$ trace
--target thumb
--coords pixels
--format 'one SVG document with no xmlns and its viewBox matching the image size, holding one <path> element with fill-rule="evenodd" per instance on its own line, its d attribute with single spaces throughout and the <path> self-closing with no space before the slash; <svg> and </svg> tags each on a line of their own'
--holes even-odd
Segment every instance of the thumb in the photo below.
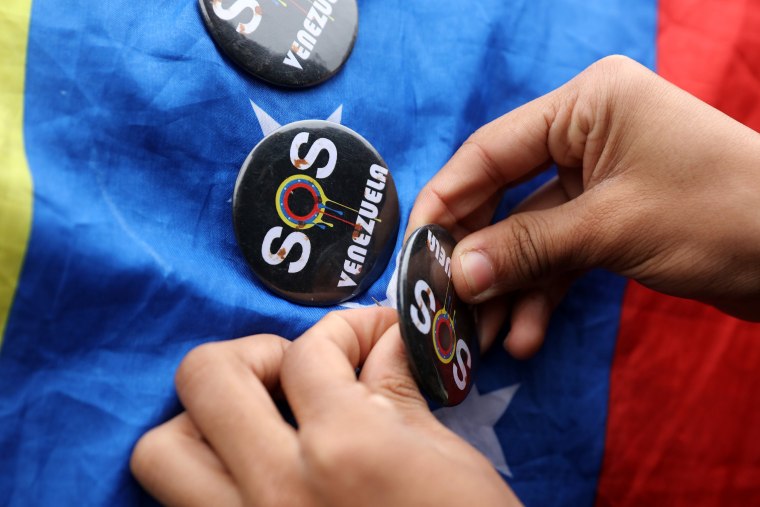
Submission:
<svg viewBox="0 0 760 507">
<path fill-rule="evenodd" d="M 469 303 L 479 303 L 497 295 L 539 285 L 560 275 L 589 268 L 599 263 L 603 253 L 609 250 L 614 228 L 599 222 L 604 220 L 604 213 L 594 213 L 594 202 L 591 193 L 586 193 L 560 206 L 544 210 L 529 211 L 515 214 L 502 221 L 471 234 L 458 243 L 452 256 L 452 276 L 458 295 Z"/>
<path fill-rule="evenodd" d="M 411 373 L 404 345 L 402 341 L 398 324 L 388 329 L 373 348 L 363 366 L 359 378 L 373 393 L 381 395 L 390 401 L 398 408 L 407 413 L 428 412 L 426 402 L 421 394 Z"/>
</svg>

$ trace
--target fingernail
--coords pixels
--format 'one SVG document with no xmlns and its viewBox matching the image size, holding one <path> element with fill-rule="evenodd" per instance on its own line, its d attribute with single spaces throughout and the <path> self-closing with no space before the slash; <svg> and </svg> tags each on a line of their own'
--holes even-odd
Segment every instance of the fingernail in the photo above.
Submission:
<svg viewBox="0 0 760 507">
<path fill-rule="evenodd" d="M 460 265 L 469 288 L 472 295 L 477 296 L 489 288 L 494 284 L 494 271 L 490 261 L 481 251 L 469 251 L 464 253 L 460 257 Z"/>
</svg>

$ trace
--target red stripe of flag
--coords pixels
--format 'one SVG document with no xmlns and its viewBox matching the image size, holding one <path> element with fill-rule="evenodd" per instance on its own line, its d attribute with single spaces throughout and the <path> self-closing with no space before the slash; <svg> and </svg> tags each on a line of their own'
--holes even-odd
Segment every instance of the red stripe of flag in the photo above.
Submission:
<svg viewBox="0 0 760 507">
<path fill-rule="evenodd" d="M 611 374 L 609 415 L 604 459 L 598 489 L 597 505 L 739 506 L 760 505 L 760 326 L 731 318 L 710 307 L 690 301 L 660 295 L 632 282 L 626 291 L 617 346 Z M 665 78 L 760 132 L 760 0 L 659 0 L 658 71 Z"/>
</svg>

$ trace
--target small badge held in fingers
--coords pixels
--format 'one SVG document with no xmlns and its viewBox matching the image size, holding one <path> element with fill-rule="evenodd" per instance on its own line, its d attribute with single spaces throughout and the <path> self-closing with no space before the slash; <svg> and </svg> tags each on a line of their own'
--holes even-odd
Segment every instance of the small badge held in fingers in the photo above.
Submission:
<svg viewBox="0 0 760 507">
<path fill-rule="evenodd" d="M 402 250 L 399 272 L 398 299 L 398 309 L 402 337 L 405 343 L 413 375 L 424 394 L 441 405 L 448 406 L 459 404 L 465 399 L 473 384 L 473 378 L 479 362 L 479 346 L 472 309 L 457 296 L 451 278 L 451 257 L 455 244 L 453 237 L 443 228 L 437 225 L 426 225 L 413 232 Z"/>
</svg>

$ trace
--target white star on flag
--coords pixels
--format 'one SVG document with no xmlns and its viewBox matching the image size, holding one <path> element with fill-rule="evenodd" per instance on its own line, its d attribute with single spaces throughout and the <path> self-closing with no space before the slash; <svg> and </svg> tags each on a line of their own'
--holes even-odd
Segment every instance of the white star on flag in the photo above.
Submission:
<svg viewBox="0 0 760 507">
<path fill-rule="evenodd" d="M 275 120 L 267 113 L 256 104 L 253 100 L 249 99 L 251 105 L 254 111 L 263 133 L 265 137 L 282 126 L 281 124 Z M 326 120 L 334 123 L 341 124 L 342 118 L 342 103 Z"/>
<path fill-rule="evenodd" d="M 507 409 L 520 384 L 516 384 L 497 390 L 481 396 L 475 384 L 471 391 L 460 405 L 438 409 L 434 413 L 438 420 L 477 449 L 489 459 L 497 470 L 507 476 L 513 477 L 506 461 L 503 450 L 494 429 L 495 425 Z"/>
</svg>

